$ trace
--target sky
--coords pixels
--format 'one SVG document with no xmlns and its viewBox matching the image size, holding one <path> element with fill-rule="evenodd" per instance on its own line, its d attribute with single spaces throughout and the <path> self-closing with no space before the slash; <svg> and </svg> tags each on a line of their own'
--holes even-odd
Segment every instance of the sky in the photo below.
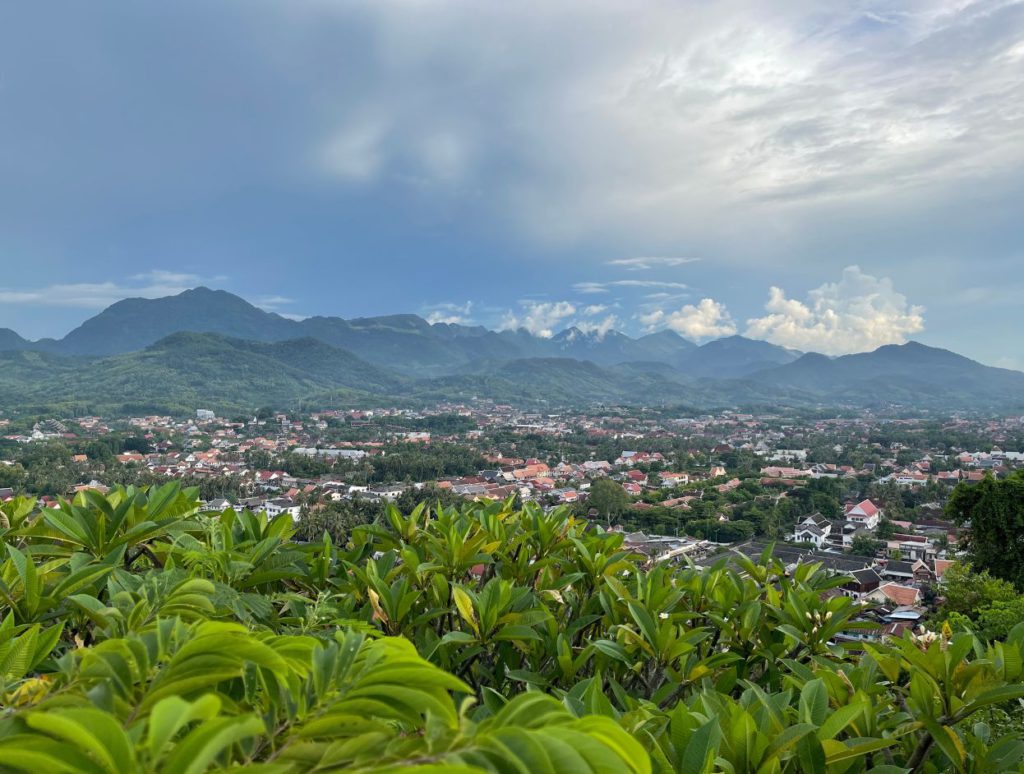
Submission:
<svg viewBox="0 0 1024 774">
<path fill-rule="evenodd" d="M 612 328 L 634 335 L 669 328 L 698 341 L 736 333 L 799 349 L 837 355 L 912 340 L 955 350 L 988 364 L 1024 369 L 1024 3 L 963 0 L 825 3 L 795 0 L 674 2 L 414 0 L 91 1 L 0 5 L 0 324 L 31 338 L 61 335 L 119 298 L 164 296 L 200 284 L 228 290 L 287 316 L 419 313 L 428 319 L 553 333 L 572 324 L 599 334 Z"/>
</svg>

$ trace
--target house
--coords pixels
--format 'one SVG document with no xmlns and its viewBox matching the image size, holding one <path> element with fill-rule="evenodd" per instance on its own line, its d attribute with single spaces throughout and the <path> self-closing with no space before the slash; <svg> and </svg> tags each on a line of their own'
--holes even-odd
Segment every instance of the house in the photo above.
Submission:
<svg viewBox="0 0 1024 774">
<path fill-rule="evenodd" d="M 393 484 L 370 487 L 366 492 L 368 499 L 372 499 L 392 501 L 396 500 L 407 488 L 404 484 Z"/>
<path fill-rule="evenodd" d="M 945 573 L 955 562 L 955 560 L 943 559 L 934 559 L 934 574 L 937 581 L 942 582 Z"/>
<path fill-rule="evenodd" d="M 914 578 L 914 572 L 913 563 L 906 561 L 888 560 L 881 572 L 883 578 L 892 581 L 904 581 L 911 582 Z"/>
<path fill-rule="evenodd" d="M 909 560 L 927 559 L 935 553 L 930 540 L 925 535 L 916 535 L 896 534 L 890 539 L 886 541 L 888 551 L 892 556 L 895 551 L 899 551 L 899 555 L 903 558 Z"/>
<path fill-rule="evenodd" d="M 687 473 L 669 472 L 661 472 L 659 476 L 661 480 L 661 486 L 667 488 L 689 484 L 689 477 Z"/>
<path fill-rule="evenodd" d="M 882 582 L 880 577 L 874 568 L 865 568 L 851 573 L 851 580 L 842 586 L 843 593 L 853 598 L 858 599 L 878 589 Z"/>
<path fill-rule="evenodd" d="M 813 472 L 809 469 L 803 470 L 791 467 L 777 466 L 769 466 L 761 469 L 760 475 L 767 478 L 782 478 L 793 479 L 805 477 L 810 477 Z"/>
<path fill-rule="evenodd" d="M 269 518 L 275 518 L 283 513 L 288 513 L 294 522 L 298 522 L 301 510 L 300 506 L 293 500 L 289 498 L 275 498 L 264 503 L 263 508 Z"/>
<path fill-rule="evenodd" d="M 845 518 L 850 522 L 872 531 L 876 529 L 883 515 L 883 511 L 869 499 L 865 499 L 859 503 L 847 507 L 845 511 Z"/>
<path fill-rule="evenodd" d="M 924 560 L 918 559 L 912 564 L 914 582 L 918 584 L 929 584 L 935 581 L 936 577 L 931 567 Z"/>
<path fill-rule="evenodd" d="M 866 599 L 884 604 L 888 603 L 897 605 L 899 607 L 911 607 L 919 604 L 921 597 L 920 590 L 914 587 L 906 586 L 894 582 L 890 582 L 882 585 L 872 592 L 866 595 Z"/>
<path fill-rule="evenodd" d="M 820 550 L 828 541 L 832 527 L 831 522 L 820 513 L 814 513 L 803 518 L 796 526 L 793 537 L 794 542 L 803 542 L 812 543 Z"/>
</svg>

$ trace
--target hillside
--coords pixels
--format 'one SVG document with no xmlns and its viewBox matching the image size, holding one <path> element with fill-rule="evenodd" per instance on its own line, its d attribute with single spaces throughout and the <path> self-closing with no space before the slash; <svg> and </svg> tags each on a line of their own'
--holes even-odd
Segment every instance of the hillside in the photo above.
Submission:
<svg viewBox="0 0 1024 774">
<path fill-rule="evenodd" d="M 31 348 L 31 343 L 23 338 L 13 330 L 6 328 L 0 328 L 0 351 L 7 351 Z"/>
<path fill-rule="evenodd" d="M 301 336 L 294 323 L 278 315 L 266 312 L 227 292 L 198 287 L 173 296 L 154 299 L 130 298 L 117 302 L 90 319 L 50 346 L 61 354 L 107 355 L 139 350 L 171 334 L 183 331 L 216 333 L 242 339 L 270 341 Z"/>
<path fill-rule="evenodd" d="M 1024 409 L 1024 373 L 985 366 L 961 355 L 915 342 L 902 345 L 886 345 L 872 352 L 842 356 L 832 359 L 816 354 L 807 354 L 791 363 L 754 374 L 752 380 L 777 388 L 797 388 L 815 395 L 821 401 L 873 406 L 898 404 L 935 408 Z"/>
<path fill-rule="evenodd" d="M 250 342 L 211 334 L 177 333 L 137 352 L 96 359 L 69 358 L 34 352 L 2 352 L 3 375 L 0 379 L 0 398 L 5 406 L 86 405 L 99 409 L 124 408 L 192 412 L 195 408 L 248 409 L 263 405 L 288 406 L 317 393 L 343 403 L 367 403 L 402 390 L 402 378 L 371 365 L 350 354 L 310 338 L 274 343 Z"/>
<path fill-rule="evenodd" d="M 794 361 L 799 357 L 799 353 L 767 342 L 749 339 L 741 336 L 732 336 L 711 341 L 699 347 L 686 351 L 676 362 L 682 372 L 690 376 L 699 378 L 728 379 L 742 378 L 762 370 Z"/>
<path fill-rule="evenodd" d="M 415 382 L 415 396 L 423 400 L 445 398 L 466 400 L 476 398 L 486 398 L 500 402 L 521 403 L 541 403 L 555 406 L 605 403 L 662 405 L 689 402 L 696 397 L 693 392 L 678 382 L 646 369 L 625 367 L 604 368 L 594 363 L 566 358 L 527 358 L 485 365 L 478 372 Z"/>
</svg>

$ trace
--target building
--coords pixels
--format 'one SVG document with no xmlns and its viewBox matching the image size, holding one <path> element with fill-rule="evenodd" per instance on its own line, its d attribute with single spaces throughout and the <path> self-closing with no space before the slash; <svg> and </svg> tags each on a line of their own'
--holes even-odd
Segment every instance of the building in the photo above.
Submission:
<svg viewBox="0 0 1024 774">
<path fill-rule="evenodd" d="M 263 504 L 263 509 L 269 518 L 275 518 L 283 513 L 289 514 L 294 522 L 298 522 L 301 512 L 301 508 L 293 499 L 287 498 L 277 498 L 270 500 Z"/>
<path fill-rule="evenodd" d="M 797 525 L 792 539 L 796 542 L 812 543 L 817 549 L 821 549 L 828 543 L 832 528 L 832 522 L 819 513 L 814 513 L 803 518 Z"/>
<path fill-rule="evenodd" d="M 872 531 L 876 529 L 883 515 L 883 511 L 869 499 L 865 499 L 859 503 L 847 507 L 845 514 L 847 521 Z"/>
</svg>

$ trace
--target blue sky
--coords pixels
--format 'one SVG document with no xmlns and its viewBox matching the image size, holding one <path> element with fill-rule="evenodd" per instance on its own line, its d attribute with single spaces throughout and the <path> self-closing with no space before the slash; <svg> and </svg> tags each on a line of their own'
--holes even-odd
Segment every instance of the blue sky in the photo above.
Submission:
<svg viewBox="0 0 1024 774">
<path fill-rule="evenodd" d="M 1024 295 L 1024 4 L 1004 2 L 814 3 L 694 2 L 638 4 L 600 0 L 510 3 L 324 0 L 114 3 L 7 3 L 0 10 L 0 324 L 32 337 L 58 336 L 119 297 L 164 295 L 197 284 L 226 288 L 281 314 L 358 316 L 410 311 L 435 319 L 529 328 L 542 335 L 570 324 L 636 333 L 668 327 L 699 340 L 736 332 L 803 349 L 839 354 L 912 339 L 953 349 L 990 364 L 1024 368 L 1024 339 L 1017 334 Z"/>
</svg>

